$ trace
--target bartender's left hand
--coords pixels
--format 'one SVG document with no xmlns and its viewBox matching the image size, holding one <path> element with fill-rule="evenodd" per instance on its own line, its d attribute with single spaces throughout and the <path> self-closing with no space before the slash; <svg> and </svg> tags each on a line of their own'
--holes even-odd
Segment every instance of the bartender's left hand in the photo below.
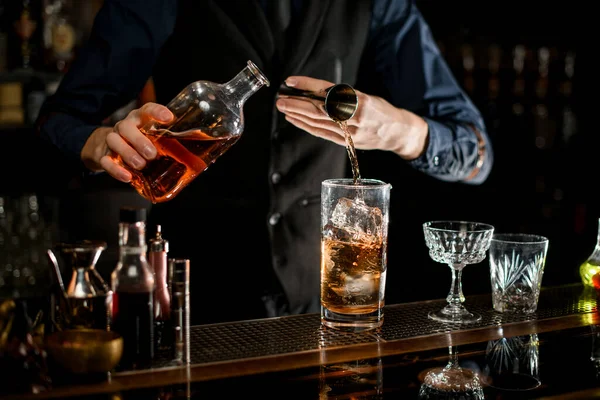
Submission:
<svg viewBox="0 0 600 400">
<path fill-rule="evenodd" d="M 409 160 L 416 159 L 425 151 L 428 140 L 428 126 L 424 119 L 409 111 L 394 106 L 380 97 L 366 94 L 356 90 L 358 98 L 358 107 L 354 116 L 347 121 L 348 126 L 355 148 L 367 150 L 375 149 L 394 152 L 404 159 Z M 330 119 L 323 111 L 306 99 L 281 96 L 276 103 L 278 110 L 286 115 L 286 120 L 297 127 L 304 130 L 313 135 L 336 143 L 345 146 L 345 137 L 338 124 Z M 333 83 L 326 81 L 303 76 L 291 76 L 286 79 L 286 85 L 302 90 L 317 91 L 331 87 Z"/>
</svg>

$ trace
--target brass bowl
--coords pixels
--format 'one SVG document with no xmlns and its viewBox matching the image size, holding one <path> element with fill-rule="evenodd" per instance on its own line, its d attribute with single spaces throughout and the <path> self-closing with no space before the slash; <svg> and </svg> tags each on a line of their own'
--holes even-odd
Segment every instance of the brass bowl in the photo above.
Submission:
<svg viewBox="0 0 600 400">
<path fill-rule="evenodd" d="M 123 338 L 115 332 L 96 329 L 71 329 L 52 333 L 46 339 L 46 349 L 49 355 L 56 363 L 70 372 L 75 374 L 96 373 L 103 373 L 108 372 L 117 366 L 122 356 L 123 350 Z"/>
</svg>

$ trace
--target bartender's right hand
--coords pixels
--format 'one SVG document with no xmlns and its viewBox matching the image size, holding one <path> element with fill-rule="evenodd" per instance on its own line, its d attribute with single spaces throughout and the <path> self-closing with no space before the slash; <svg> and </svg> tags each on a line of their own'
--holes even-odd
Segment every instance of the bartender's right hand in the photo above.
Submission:
<svg viewBox="0 0 600 400">
<path fill-rule="evenodd" d="M 173 115 L 167 107 L 156 103 L 146 103 L 141 108 L 133 110 L 122 120 L 117 122 L 113 127 L 101 127 L 94 130 L 84 145 L 81 152 L 81 159 L 85 166 L 93 171 L 105 171 L 117 180 L 128 183 L 132 178 L 131 173 L 117 163 L 116 156 L 120 156 L 125 163 L 134 168 L 139 170 L 145 167 L 146 161 L 154 159 L 157 153 L 154 144 L 138 129 L 151 120 L 166 123 L 173 119 Z"/>
</svg>

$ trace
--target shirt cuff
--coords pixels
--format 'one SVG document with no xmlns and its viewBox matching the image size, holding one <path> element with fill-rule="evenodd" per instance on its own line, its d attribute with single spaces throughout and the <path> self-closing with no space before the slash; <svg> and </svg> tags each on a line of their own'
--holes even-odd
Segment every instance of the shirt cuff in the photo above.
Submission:
<svg viewBox="0 0 600 400">
<path fill-rule="evenodd" d="M 417 158 L 408 162 L 412 166 L 417 169 L 424 171 L 439 168 L 440 161 L 439 156 L 441 150 L 444 146 L 444 143 L 452 140 L 452 133 L 450 128 L 438 122 L 426 117 L 422 117 L 428 125 L 428 143 L 425 152 Z"/>
</svg>

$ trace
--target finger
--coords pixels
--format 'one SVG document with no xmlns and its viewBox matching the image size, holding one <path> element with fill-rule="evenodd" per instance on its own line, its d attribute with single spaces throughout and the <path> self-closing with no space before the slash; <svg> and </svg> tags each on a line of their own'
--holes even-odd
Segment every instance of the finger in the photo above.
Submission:
<svg viewBox="0 0 600 400">
<path fill-rule="evenodd" d="M 121 136 L 123 135 L 116 132 L 110 132 L 106 138 L 106 142 L 109 149 L 117 155 L 121 156 L 123 162 L 132 167 L 139 170 L 145 167 L 147 161 Z M 145 138 L 138 130 L 138 134 L 142 136 L 145 140 Z"/>
<path fill-rule="evenodd" d="M 296 99 L 288 97 L 282 97 L 277 100 L 276 105 L 279 111 L 285 114 L 302 114 L 316 120 L 330 121 L 331 120 L 322 109 L 322 108 L 311 101 L 302 99 Z"/>
<path fill-rule="evenodd" d="M 352 118 L 351 118 L 346 121 L 348 126 L 359 127 L 363 120 L 363 115 L 368 112 L 364 110 L 372 109 L 370 102 L 369 96 L 357 90 L 355 90 L 357 97 L 357 107 L 355 112 Z"/>
<path fill-rule="evenodd" d="M 331 82 L 305 76 L 289 76 L 285 81 L 286 85 L 292 87 L 302 90 L 314 91 L 318 91 L 329 88 L 335 84 Z"/>
<path fill-rule="evenodd" d="M 113 130 L 125 140 L 128 148 L 133 148 L 135 153 L 139 155 L 140 153 L 146 160 L 151 160 L 155 158 L 157 153 L 156 149 L 151 140 L 141 132 L 135 117 L 129 118 L 129 117 L 118 122 Z M 133 160 L 134 154 L 125 148 L 122 143 L 113 138 L 112 143 L 108 145 L 112 150 L 121 155 L 127 163 L 137 168 L 138 167 L 130 163 L 135 161 Z M 145 161 L 143 160 L 143 165 L 145 165 Z M 112 135 L 107 136 L 107 143 L 109 136 Z"/>
<path fill-rule="evenodd" d="M 311 127 L 315 129 L 324 131 L 325 130 L 330 131 L 332 134 L 340 136 L 342 138 L 341 142 L 345 144 L 346 142 L 346 133 L 342 129 L 338 123 L 334 122 L 326 122 L 313 120 L 302 115 L 296 114 L 286 114 L 294 120 L 302 123 L 306 126 Z M 360 139 L 357 136 L 358 128 L 353 126 L 347 126 L 347 132 L 353 139 L 354 144 L 356 148 L 363 146 Z M 328 135 L 327 139 L 334 141 L 339 144 L 339 140 L 334 140 L 329 136 Z M 309 130 L 302 128 L 305 130 Z"/>
<path fill-rule="evenodd" d="M 314 119 L 302 114 L 289 113 L 285 114 L 299 121 L 303 122 L 303 123 L 316 129 L 328 130 L 339 135 L 343 136 L 344 134 L 338 124 L 329 120 L 322 120 Z"/>
<path fill-rule="evenodd" d="M 156 103 L 148 102 L 141 107 L 130 112 L 127 119 L 135 119 L 136 124 L 140 126 L 150 121 L 156 121 L 164 123 L 170 122 L 174 117 L 172 113 L 166 106 Z"/>
<path fill-rule="evenodd" d="M 286 115 L 285 119 L 293 125 L 297 127 L 306 131 L 314 136 L 325 139 L 340 145 L 345 145 L 345 139 L 339 135 L 327 129 L 316 128 L 306 123 L 301 120 L 289 115 Z"/>
<path fill-rule="evenodd" d="M 100 160 L 100 164 L 103 169 L 110 175 L 114 178 L 122 182 L 127 183 L 131 181 L 132 177 L 131 173 L 121 166 L 113 159 L 109 156 L 103 156 Z"/>
<path fill-rule="evenodd" d="M 142 127 L 152 121 L 156 121 L 162 123 L 170 122 L 174 117 L 173 113 L 165 106 L 155 103 L 150 102 L 145 104 L 140 108 L 132 111 L 124 120 L 115 125 L 115 130 L 131 143 L 138 153 L 142 154 L 146 159 L 151 160 L 155 158 L 157 153 L 152 141 L 140 132 L 138 128 Z"/>
</svg>

